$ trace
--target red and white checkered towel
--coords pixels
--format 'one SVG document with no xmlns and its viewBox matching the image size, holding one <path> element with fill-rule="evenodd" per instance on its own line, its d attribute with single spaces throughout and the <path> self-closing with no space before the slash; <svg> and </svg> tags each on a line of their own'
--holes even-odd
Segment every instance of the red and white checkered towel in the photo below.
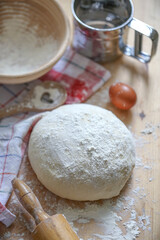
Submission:
<svg viewBox="0 0 160 240">
<path fill-rule="evenodd" d="M 97 90 L 108 80 L 110 76 L 110 72 L 98 64 L 78 54 L 74 50 L 68 49 L 64 55 L 60 60 L 49 73 L 45 74 L 41 79 L 28 83 L 16 85 L 0 85 L 0 109 L 6 106 L 10 103 L 14 103 L 18 102 L 21 97 L 29 90 L 35 85 L 42 81 L 48 80 L 60 82 L 66 89 L 68 95 L 66 103 L 76 103 L 85 101 L 89 97 Z M 34 125 L 39 119 L 42 114 L 24 113 L 8 118 L 2 119 L 0 122 L 0 219 L 7 227 L 11 224 L 15 217 L 4 207 L 8 200 L 12 190 L 11 181 L 18 173 L 22 158 L 26 149 L 30 134 Z"/>
</svg>

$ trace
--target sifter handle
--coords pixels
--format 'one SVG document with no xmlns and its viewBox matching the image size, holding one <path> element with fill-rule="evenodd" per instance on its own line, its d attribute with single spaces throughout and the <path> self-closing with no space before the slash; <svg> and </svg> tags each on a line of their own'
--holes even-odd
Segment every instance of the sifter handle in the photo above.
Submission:
<svg viewBox="0 0 160 240">
<path fill-rule="evenodd" d="M 42 221 L 50 217 L 47 213 L 45 213 L 39 201 L 28 185 L 26 184 L 21 180 L 17 178 L 16 178 L 12 180 L 12 183 L 13 189 L 18 199 L 24 208 L 32 215 L 35 220 L 36 224 L 38 224 Z"/>
<path fill-rule="evenodd" d="M 122 37 L 120 40 L 120 48 L 123 53 L 128 56 L 130 56 L 144 63 L 148 63 L 155 54 L 157 50 L 158 42 L 158 32 L 150 26 L 139 20 L 135 18 L 133 18 L 128 25 L 128 27 L 129 27 L 135 31 L 135 37 L 134 46 L 132 47 L 129 46 L 124 43 Z M 144 42 L 143 41 L 143 36 L 145 36 L 151 40 L 151 46 L 150 53 L 146 53 L 142 51 L 143 49 Z"/>
</svg>

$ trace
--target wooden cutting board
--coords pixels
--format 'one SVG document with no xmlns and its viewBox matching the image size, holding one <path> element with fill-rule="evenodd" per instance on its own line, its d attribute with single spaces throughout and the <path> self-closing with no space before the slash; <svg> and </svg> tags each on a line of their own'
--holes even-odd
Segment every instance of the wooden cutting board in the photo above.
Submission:
<svg viewBox="0 0 160 240">
<path fill-rule="evenodd" d="M 39 199 L 46 212 L 51 215 L 57 212 L 64 213 L 73 226 L 77 231 L 81 239 L 85 240 L 112 239 L 122 240 L 125 239 L 135 239 L 132 237 L 137 235 L 136 239 L 145 240 L 160 240 L 160 191 L 159 187 L 160 177 L 160 95 L 159 87 L 160 67 L 160 50 L 158 45 L 157 54 L 148 66 L 128 57 L 124 56 L 112 63 L 104 64 L 105 67 L 111 71 L 112 77 L 102 88 L 86 102 L 103 107 L 112 111 L 129 127 L 135 137 L 137 156 L 136 167 L 131 178 L 119 197 L 109 202 L 105 201 L 99 201 L 91 203 L 76 202 L 62 199 L 49 192 L 37 179 L 30 165 L 26 155 L 22 163 L 19 175 L 33 190 Z M 18 216 L 13 225 L 7 229 L 0 224 L 0 231 L 2 235 L 0 239 L 25 240 L 31 239 L 30 233 L 25 227 L 32 228 L 32 220 L 27 224 L 26 218 L 31 219 L 22 209 L 18 203 L 14 195 L 12 195 L 8 204 L 8 208 Z M 115 109 L 109 102 L 108 93 L 108 88 L 114 81 L 121 81 L 129 84 L 134 88 L 137 94 L 137 104 L 131 110 L 126 112 Z M 160 0 L 134 0 L 135 17 L 147 23 L 155 28 L 160 32 Z M 69 18 L 72 26 L 72 18 L 70 6 L 71 0 L 60 0 Z M 146 48 L 150 46 L 150 42 L 146 42 Z M 108 238 L 110 230 L 112 238 Z M 134 236 L 125 235 L 130 233 Z M 110 215 L 110 219 L 106 218 Z M 131 228 L 129 231 L 127 227 Z"/>
</svg>

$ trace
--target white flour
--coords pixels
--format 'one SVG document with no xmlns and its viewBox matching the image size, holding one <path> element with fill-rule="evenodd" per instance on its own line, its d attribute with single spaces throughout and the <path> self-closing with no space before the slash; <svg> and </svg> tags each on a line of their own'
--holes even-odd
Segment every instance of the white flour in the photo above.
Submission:
<svg viewBox="0 0 160 240">
<path fill-rule="evenodd" d="M 118 204 L 118 203 L 114 206 L 111 200 L 104 200 L 103 203 L 85 203 L 85 207 L 83 209 L 79 208 L 76 208 L 68 207 L 63 200 L 58 203 L 57 212 L 63 213 L 74 229 L 78 232 L 78 227 L 76 230 L 75 225 L 76 227 L 75 222 L 80 223 L 83 219 L 83 225 L 87 224 L 88 226 L 88 223 L 92 222 L 93 226 L 92 226 L 94 230 L 93 229 L 92 235 L 99 238 L 100 239 L 110 240 L 111 239 L 115 240 L 119 239 L 120 240 L 124 240 L 125 238 L 121 235 L 123 234 L 117 223 L 117 222 L 121 221 L 121 217 L 120 217 L 116 214 L 117 209 L 121 210 L 121 204 Z M 84 234 L 83 239 L 86 239 Z M 97 238 L 91 238 L 94 239 L 98 239 Z M 85 225 L 84 228 L 85 230 Z"/>
<path fill-rule="evenodd" d="M 141 230 L 149 230 L 150 223 L 149 216 L 143 215 L 139 217 L 134 209 L 134 199 L 130 198 L 132 204 L 130 204 L 128 197 L 119 197 L 116 201 L 110 200 L 104 200 L 103 202 L 89 203 L 85 203 L 83 208 L 72 207 L 67 204 L 64 200 L 59 200 L 57 207 L 57 212 L 65 215 L 67 219 L 70 223 L 74 230 L 78 233 L 81 224 L 83 224 L 83 229 L 85 229 L 85 223 L 86 227 L 91 223 L 94 230 L 92 233 L 93 238 L 85 238 L 85 232 L 83 238 L 85 240 L 89 239 L 116 240 L 135 240 L 137 236 L 139 236 Z M 122 214 L 123 209 L 126 213 L 126 214 L 130 216 L 128 221 L 122 223 L 122 217 L 118 214 Z M 119 224 L 125 228 L 123 233 L 119 225 Z"/>
<path fill-rule="evenodd" d="M 49 88 L 47 89 L 42 86 L 39 86 L 37 85 L 34 90 L 34 97 L 35 98 L 31 99 L 30 104 L 39 109 L 44 109 L 50 107 L 51 105 L 54 101 L 55 100 L 59 98 L 61 94 L 58 89 L 54 88 Z M 45 101 L 42 99 L 41 99 L 45 93 L 47 93 L 46 97 L 46 101 Z M 48 102 L 51 101 L 50 103 Z"/>
<path fill-rule="evenodd" d="M 5 18 L 5 21 L 1 22 L 0 26 L 3 31 L 1 29 L 0 40 L 0 74 L 9 75 L 25 74 L 25 73 L 34 71 L 49 61 L 54 56 L 56 52 L 58 47 L 58 43 L 56 39 L 53 35 L 49 35 L 46 31 L 44 25 L 44 29 L 40 31 L 42 32 L 40 37 L 37 30 L 40 26 L 34 24 L 31 28 L 29 18 L 27 22 L 23 20 L 23 22 L 20 17 L 14 18 Z"/>
<path fill-rule="evenodd" d="M 157 140 L 158 136 L 157 131 L 159 130 L 160 126 L 160 124 L 154 125 L 151 123 L 147 123 L 146 122 L 145 127 L 142 131 L 141 129 L 141 134 L 146 135 L 153 135 L 151 136 L 155 139 L 153 140 Z"/>
<path fill-rule="evenodd" d="M 42 187 L 42 184 L 38 189 L 39 182 L 28 177 L 30 169 L 26 169 L 24 175 L 21 174 L 21 179 L 25 181 L 33 190 L 38 195 L 41 191 L 40 202 L 45 199 L 43 207 L 48 214 L 52 215 L 56 213 L 61 213 L 65 215 L 75 231 L 79 234 L 81 240 L 128 240 L 143 239 L 143 233 L 148 234 L 150 239 L 152 239 L 150 233 L 153 229 L 151 228 L 153 224 L 152 213 L 155 204 L 159 204 L 159 201 L 151 200 L 153 205 L 150 205 L 151 209 L 150 213 L 145 213 L 143 206 L 149 199 L 149 194 L 147 193 L 148 185 L 143 185 L 142 179 L 148 177 L 148 173 L 152 174 L 153 166 L 153 156 L 147 164 L 145 157 L 148 157 L 148 153 L 144 152 L 147 155 L 139 156 L 136 161 L 136 167 L 134 171 L 136 174 L 134 184 L 135 185 L 130 187 L 132 180 L 129 181 L 127 185 L 129 192 L 125 193 L 125 191 L 116 199 L 107 200 L 90 203 L 87 202 L 77 207 L 76 202 L 69 202 L 57 197 Z M 148 134 L 150 138 L 154 136 L 155 127 L 147 124 L 141 132 L 142 138 L 138 137 L 136 140 L 136 148 L 142 149 L 143 148 L 147 150 L 147 145 L 149 141 L 143 138 Z M 14 212 L 14 207 L 18 205 L 17 201 L 12 196 L 11 203 L 11 211 Z M 12 239 L 13 235 L 7 232 L 8 238 L 7 236 L 1 239 Z M 149 184 L 154 180 L 151 174 L 148 180 Z M 139 171 L 141 174 L 141 170 L 143 170 L 143 176 L 137 174 Z M 19 221 L 19 215 L 16 221 L 24 223 L 22 219 Z M 156 127 L 156 135 L 159 128 L 159 124 Z M 24 239 L 28 239 L 25 233 Z M 26 168 L 28 161 L 24 164 Z M 15 200 L 15 206 L 13 203 Z M 16 208 L 15 212 L 17 212 Z"/>
<path fill-rule="evenodd" d="M 79 236 L 81 240 L 134 240 L 141 236 L 144 231 L 150 233 L 152 229 L 151 228 L 152 221 L 151 216 L 145 214 L 144 209 L 138 209 L 136 205 L 148 200 L 147 199 L 146 189 L 140 185 L 140 180 L 136 177 L 136 184 L 134 188 L 129 187 L 132 181 L 130 180 L 127 185 L 129 189 L 129 193 L 122 192 L 118 198 L 114 199 L 100 201 L 94 202 L 84 202 L 78 205 L 76 201 L 67 201 L 63 199 L 57 197 L 53 194 L 45 189 L 35 178 L 29 178 L 29 173 L 31 170 L 28 160 L 26 159 L 24 164 L 25 168 L 24 174 L 21 174 L 21 179 L 25 181 L 33 190 L 35 194 L 39 197 L 40 202 L 43 202 L 43 206 L 45 211 L 50 215 L 58 213 L 64 214 L 71 225 L 76 232 Z M 14 195 L 11 200 L 11 206 L 10 210 L 14 213 L 19 213 L 16 220 L 17 222 L 14 224 L 20 224 L 25 228 L 19 229 L 18 233 L 14 233 L 10 234 L 10 232 L 6 233 L 2 239 L 12 239 L 13 237 L 17 237 L 16 239 L 20 239 L 18 237 L 24 237 L 24 239 L 29 239 L 28 235 L 30 231 L 26 231 L 24 236 L 22 235 L 26 226 L 31 230 L 31 222 L 26 222 L 20 213 L 19 207 L 20 206 Z M 133 171 L 139 171 L 139 169 L 143 169 L 145 165 L 143 159 L 139 158 L 136 162 L 136 169 Z M 146 169 L 144 175 L 145 177 L 146 172 L 151 171 L 151 169 Z M 139 147 L 140 138 L 137 145 Z M 38 195 L 39 191 L 42 194 Z"/>
</svg>

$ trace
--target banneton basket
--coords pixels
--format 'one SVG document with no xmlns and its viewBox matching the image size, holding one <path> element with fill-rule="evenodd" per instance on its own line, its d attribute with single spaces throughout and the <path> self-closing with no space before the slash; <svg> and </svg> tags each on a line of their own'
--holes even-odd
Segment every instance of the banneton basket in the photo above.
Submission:
<svg viewBox="0 0 160 240">
<path fill-rule="evenodd" d="M 58 3 L 58 1 L 52 0 L 1 0 L 0 3 L 0 83 L 9 84 L 14 84 L 27 82 L 35 79 L 41 76 L 51 69 L 56 62 L 60 59 L 69 43 L 70 37 L 70 29 L 69 22 L 62 8 Z"/>
</svg>

